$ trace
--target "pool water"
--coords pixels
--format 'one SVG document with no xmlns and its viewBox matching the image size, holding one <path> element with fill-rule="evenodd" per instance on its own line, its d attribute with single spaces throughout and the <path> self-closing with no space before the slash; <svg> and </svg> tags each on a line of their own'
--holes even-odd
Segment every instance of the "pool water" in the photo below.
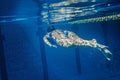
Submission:
<svg viewBox="0 0 120 80">
<path fill-rule="evenodd" d="M 99 1 L 97 0 L 48 0 L 13 0 L 7 1 L 9 0 L 2 0 L 0 3 L 1 10 L 0 17 L 0 80 L 119 80 L 120 78 L 120 46 L 119 48 L 120 42 L 120 36 L 119 38 L 120 30 L 120 11 L 119 13 L 120 7 L 120 0 L 115 0 L 117 1 L 111 0 L 110 1 L 104 0 Z M 90 47 L 79 46 L 75 46 L 67 48 L 59 46 L 56 48 L 48 46 L 43 40 L 43 37 L 53 29 L 49 30 L 51 26 L 54 26 L 54 29 L 67 30 L 73 32 L 78 36 L 83 39 L 88 40 L 96 39 L 98 43 L 108 46 L 108 48 L 111 52 L 113 56 L 112 55 L 112 60 L 108 61 L 100 51 L 94 48 Z M 56 43 L 52 40 L 55 45 Z"/>
</svg>

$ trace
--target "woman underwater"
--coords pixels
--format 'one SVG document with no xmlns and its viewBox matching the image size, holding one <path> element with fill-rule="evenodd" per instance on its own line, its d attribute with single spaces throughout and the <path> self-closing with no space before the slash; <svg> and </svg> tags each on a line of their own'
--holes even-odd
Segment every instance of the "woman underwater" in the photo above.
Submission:
<svg viewBox="0 0 120 80">
<path fill-rule="evenodd" d="M 48 33 L 43 37 L 44 42 L 51 47 L 53 47 L 57 48 L 57 46 L 65 47 L 78 46 L 87 46 L 98 49 L 98 50 L 102 52 L 106 58 L 106 59 L 110 61 L 112 57 L 112 53 L 108 50 L 106 46 L 98 43 L 97 42 L 95 39 L 89 40 L 85 40 L 81 38 L 74 33 L 70 31 L 64 30 L 55 29 L 53 26 L 48 29 Z M 51 28 L 51 32 L 50 30 Z"/>
</svg>

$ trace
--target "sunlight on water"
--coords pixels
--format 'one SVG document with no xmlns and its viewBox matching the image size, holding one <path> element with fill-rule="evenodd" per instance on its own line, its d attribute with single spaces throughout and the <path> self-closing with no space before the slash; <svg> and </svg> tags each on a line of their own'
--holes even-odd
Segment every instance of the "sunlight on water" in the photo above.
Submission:
<svg viewBox="0 0 120 80">
<path fill-rule="evenodd" d="M 63 6 L 67 6 L 75 3 L 84 2 L 96 2 L 96 0 L 65 0 L 67 1 L 63 1 L 58 3 L 51 4 L 50 7 L 54 7 Z"/>
<path fill-rule="evenodd" d="M 23 21 L 33 19 L 37 19 L 38 17 L 41 21 L 42 19 L 42 24 L 49 24 L 62 22 L 66 22 L 74 24 L 83 23 L 95 22 L 106 21 L 113 20 L 117 20 L 119 19 L 119 15 L 120 5 L 118 4 L 104 3 L 100 3 L 83 6 L 80 6 L 86 2 L 96 2 L 96 0 L 65 0 L 65 1 L 63 0 L 63 1 L 56 3 L 43 3 L 42 6 L 41 12 L 39 16 L 35 16 L 37 15 L 31 17 L 29 16 L 19 16 L 15 15 L 7 16 L 0 16 L 0 23 L 10 22 Z M 103 16 L 104 13 L 107 16 Z M 117 14 L 112 14 L 115 13 Z M 91 17 L 94 16 L 96 17 Z M 84 3 L 81 3 L 82 2 Z"/>
<path fill-rule="evenodd" d="M 39 16 L 34 16 L 30 17 L 26 16 L 27 17 L 23 16 L 25 17 L 21 16 L 23 17 L 19 16 L 15 15 L 16 16 L 0 16 L 0 20 L 1 18 L 0 23 L 2 23 L 13 22 L 22 21 L 35 19 L 39 18 Z"/>
<path fill-rule="evenodd" d="M 79 4 L 79 1 L 76 0 L 75 2 L 71 2 L 73 1 L 71 0 L 68 2 L 67 1 L 65 5 L 63 2 L 62 2 L 50 4 L 43 4 L 43 9 L 41 13 L 42 17 L 43 17 L 42 20 L 43 23 L 53 23 L 67 21 L 74 20 L 76 18 L 82 19 L 80 18 L 86 16 L 94 15 L 98 14 L 99 15 L 106 11 L 107 13 L 109 10 L 109 14 L 113 12 L 113 11 L 110 10 L 120 9 L 120 5 L 119 4 L 115 5 L 111 4 L 107 3 L 109 4 L 101 3 L 88 6 L 81 7 Z M 77 6 L 71 6 L 69 5 L 74 3 L 76 3 L 76 5 L 79 5 Z"/>
</svg>

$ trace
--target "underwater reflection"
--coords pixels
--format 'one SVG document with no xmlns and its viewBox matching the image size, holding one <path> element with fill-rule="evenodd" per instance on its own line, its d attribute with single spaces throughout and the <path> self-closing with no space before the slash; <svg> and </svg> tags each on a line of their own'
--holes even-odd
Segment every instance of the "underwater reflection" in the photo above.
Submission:
<svg viewBox="0 0 120 80">
<path fill-rule="evenodd" d="M 94 4 L 83 6 L 79 5 L 82 4 L 79 0 L 74 1 L 72 2 L 71 0 L 67 2 L 68 1 L 66 1 L 55 3 L 44 3 L 42 7 L 43 7 L 43 10 L 41 11 L 42 21 L 44 23 L 53 23 L 67 21 L 72 21 L 76 19 L 77 17 L 77 19 L 81 19 L 81 16 L 83 20 L 83 17 L 96 15 L 96 17 L 102 16 L 100 15 L 104 13 L 105 13 L 107 17 L 107 13 L 109 15 L 115 13 L 120 13 L 119 10 L 120 10 L 120 6 L 119 4 L 107 3 L 100 3 Z"/>
</svg>

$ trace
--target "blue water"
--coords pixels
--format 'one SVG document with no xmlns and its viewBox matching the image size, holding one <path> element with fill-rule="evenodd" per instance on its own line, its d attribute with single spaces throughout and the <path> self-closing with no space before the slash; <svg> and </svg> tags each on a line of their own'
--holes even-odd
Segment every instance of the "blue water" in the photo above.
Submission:
<svg viewBox="0 0 120 80">
<path fill-rule="evenodd" d="M 101 3 L 96 2 L 94 3 L 90 3 L 93 5 L 98 4 L 102 6 L 102 8 L 98 8 L 101 6 L 97 6 L 96 10 L 102 10 L 98 13 L 94 12 L 94 10 L 88 14 L 81 16 L 76 16 L 83 13 L 80 13 L 76 14 L 75 11 L 79 11 L 78 9 L 80 6 L 81 8 L 80 3 L 71 4 L 66 6 L 58 7 L 54 7 L 56 11 L 62 8 L 63 11 L 66 7 L 68 11 L 71 10 L 75 13 L 66 13 L 66 14 L 62 12 L 63 14 L 55 12 L 53 10 L 53 8 L 42 8 L 41 4 L 48 3 L 46 4 L 51 4 L 61 2 L 63 2 L 59 0 L 51 1 L 46 1 L 40 0 L 41 1 L 38 5 L 39 0 L 17 0 L 10 0 L 12 1 L 5 0 L 0 1 L 0 3 L 1 8 L 2 8 L 0 12 L 0 44 L 0 80 L 119 80 L 120 78 L 120 46 L 119 48 L 120 42 L 120 36 L 119 38 L 120 30 L 120 23 L 119 19 L 117 20 L 90 23 L 80 24 L 68 24 L 69 20 L 73 22 L 77 20 L 84 19 L 92 17 L 96 17 L 101 16 L 108 15 L 112 14 L 112 11 L 119 14 L 119 5 L 119 0 L 115 1 L 113 5 L 110 1 L 111 6 L 116 6 L 117 4 L 117 7 L 110 7 L 107 3 L 107 11 L 102 11 L 104 9 L 104 3 L 99 2 Z M 61 47 L 55 48 L 50 47 L 43 42 L 43 37 L 47 32 L 47 28 L 52 25 L 54 25 L 56 29 L 68 30 L 74 32 L 80 37 L 87 40 L 91 40 L 94 38 L 96 39 L 98 43 L 108 46 L 108 48 L 112 53 L 114 58 L 110 61 L 106 60 L 106 59 L 102 53 L 96 49 L 88 47 L 75 47 L 65 48 Z M 87 3 L 82 5 L 82 7 L 84 7 L 87 12 L 91 11 L 92 10 L 87 7 L 91 6 L 91 5 Z M 49 14 L 45 15 L 48 17 L 43 16 L 41 12 L 47 11 Z M 53 13 L 55 13 L 56 17 L 51 15 L 53 11 Z M 66 18 L 64 16 L 60 17 L 62 14 L 67 15 Z M 111 8 L 114 8 L 114 10 L 111 10 Z M 105 13 L 101 15 L 101 12 Z M 72 17 L 71 18 L 72 15 L 76 15 Z M 54 18 L 56 19 L 54 22 Z M 68 16 L 71 15 L 70 17 Z"/>
</svg>

